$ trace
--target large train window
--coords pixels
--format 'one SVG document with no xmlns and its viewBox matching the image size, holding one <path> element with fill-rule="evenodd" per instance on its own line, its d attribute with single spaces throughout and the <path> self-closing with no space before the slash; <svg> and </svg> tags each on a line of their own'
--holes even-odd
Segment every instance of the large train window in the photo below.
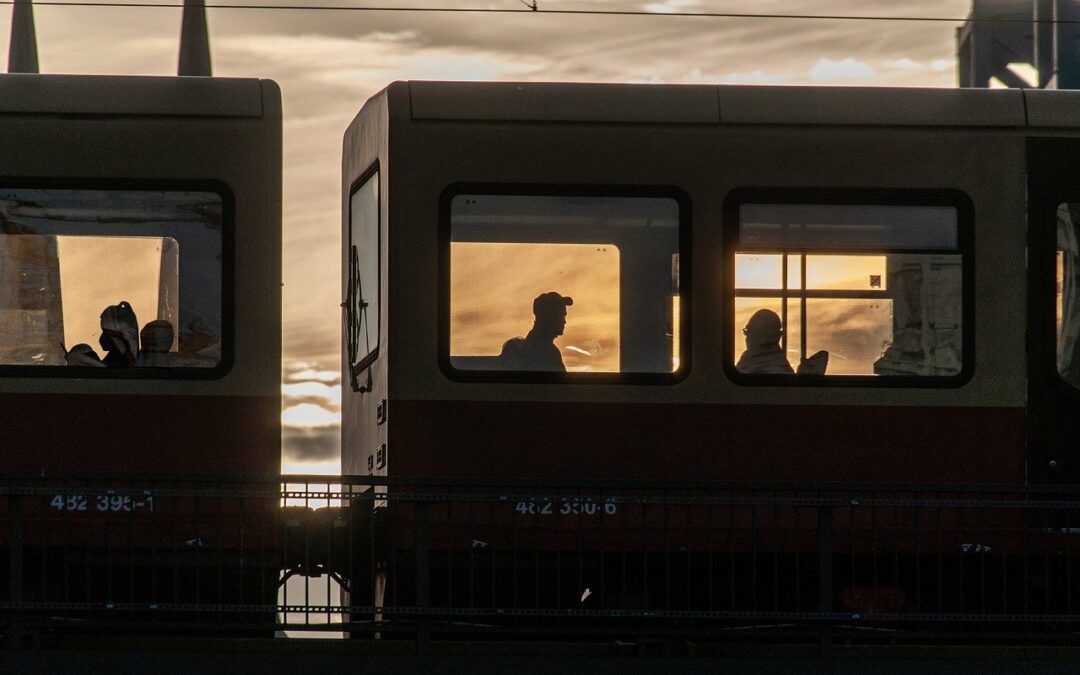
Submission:
<svg viewBox="0 0 1080 675">
<path fill-rule="evenodd" d="M 1063 203 L 1058 208 L 1057 247 L 1057 292 L 1056 297 L 1057 365 L 1059 373 L 1072 386 L 1080 388 L 1080 242 L 1080 203 Z"/>
<path fill-rule="evenodd" d="M 216 185 L 209 189 L 94 189 L 21 187 L 0 187 L 0 371 L 9 375 L 214 377 L 228 367 L 223 320 L 224 254 L 223 232 L 232 212 L 227 189 Z"/>
<path fill-rule="evenodd" d="M 350 196 L 350 224 L 347 248 L 349 270 L 347 296 L 343 305 L 345 313 L 346 347 L 350 365 L 350 385 L 354 391 L 367 391 L 370 387 L 370 371 L 366 381 L 361 381 L 361 376 L 367 371 L 378 356 L 380 311 L 380 269 L 379 265 L 380 235 L 379 172 L 374 169 L 358 180 Z"/>
<path fill-rule="evenodd" d="M 734 266 L 729 279 L 732 300 L 728 317 L 731 339 L 726 366 L 734 378 L 745 383 L 786 381 L 797 384 L 881 380 L 894 383 L 957 383 L 970 371 L 970 337 L 964 332 L 965 294 L 970 292 L 968 250 L 970 202 L 957 193 L 922 195 L 915 199 L 900 193 L 844 193 L 748 190 L 735 193 L 728 203 L 728 219 L 735 221 L 727 237 Z"/>
<path fill-rule="evenodd" d="M 678 312 L 686 290 L 680 296 L 680 253 L 687 233 L 679 221 L 689 215 L 682 196 L 670 190 L 575 191 L 455 186 L 444 195 L 444 285 L 442 366 L 453 378 L 493 377 L 504 380 L 599 380 L 672 381 L 686 369 L 680 357 L 687 318 Z"/>
</svg>

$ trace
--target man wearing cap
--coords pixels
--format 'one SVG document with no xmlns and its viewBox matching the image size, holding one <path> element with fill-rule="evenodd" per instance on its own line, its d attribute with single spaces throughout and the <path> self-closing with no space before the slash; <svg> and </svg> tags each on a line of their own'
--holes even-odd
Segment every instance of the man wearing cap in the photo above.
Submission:
<svg viewBox="0 0 1080 675">
<path fill-rule="evenodd" d="M 546 292 L 536 297 L 533 302 L 534 325 L 525 338 L 513 338 L 504 344 L 501 356 L 502 362 L 512 369 L 528 371 L 547 371 L 562 372 L 566 371 L 559 349 L 554 345 L 553 340 L 563 334 L 566 323 L 567 307 L 573 305 L 573 299 L 554 292 Z"/>
</svg>

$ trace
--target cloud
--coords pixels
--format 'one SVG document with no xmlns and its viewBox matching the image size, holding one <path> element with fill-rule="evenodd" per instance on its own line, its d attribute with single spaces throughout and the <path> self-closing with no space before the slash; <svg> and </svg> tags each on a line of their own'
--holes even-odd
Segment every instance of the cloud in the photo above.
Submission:
<svg viewBox="0 0 1080 675">
<path fill-rule="evenodd" d="M 310 403 L 302 403 L 297 405 L 286 407 L 282 414 L 283 427 L 306 428 L 304 429 L 338 427 L 340 424 L 340 413 L 328 410 L 322 406 Z"/>
<path fill-rule="evenodd" d="M 329 427 L 309 429 L 286 427 L 282 432 L 283 461 L 292 462 L 325 462 L 340 461 L 340 429 L 336 427 Z"/>
<path fill-rule="evenodd" d="M 769 74 L 759 69 L 750 72 L 740 73 L 730 73 L 719 78 L 718 82 L 725 84 L 778 84 L 790 79 L 790 76 L 782 74 Z"/>
<path fill-rule="evenodd" d="M 904 57 L 899 59 L 887 61 L 885 62 L 886 67 L 901 70 L 921 70 L 927 67 L 923 64 L 908 58 Z"/>
<path fill-rule="evenodd" d="M 341 388 L 340 384 L 331 386 L 320 382 L 308 382 L 287 383 L 282 386 L 282 394 L 289 399 L 321 399 L 339 408 L 341 402 Z"/>
<path fill-rule="evenodd" d="M 677 13 L 689 11 L 701 5 L 700 0 L 666 0 L 663 2 L 645 4 L 644 9 L 649 12 L 658 13 Z"/>
<path fill-rule="evenodd" d="M 817 82 L 824 82 L 848 80 L 865 80 L 876 74 L 874 68 L 867 64 L 850 57 L 837 61 L 823 57 L 815 65 L 810 71 L 810 79 Z"/>
<path fill-rule="evenodd" d="M 286 380 L 293 382 L 313 381 L 323 383 L 336 383 L 340 381 L 340 373 L 335 370 L 317 370 L 316 364 L 306 363 L 291 364 L 291 368 L 286 366 Z"/>
<path fill-rule="evenodd" d="M 282 457 L 281 474 L 305 474 L 309 475 L 313 474 L 335 476 L 340 475 L 341 471 L 341 466 L 340 459 L 335 457 L 334 459 L 306 461 L 290 457 L 286 455 Z"/>
</svg>

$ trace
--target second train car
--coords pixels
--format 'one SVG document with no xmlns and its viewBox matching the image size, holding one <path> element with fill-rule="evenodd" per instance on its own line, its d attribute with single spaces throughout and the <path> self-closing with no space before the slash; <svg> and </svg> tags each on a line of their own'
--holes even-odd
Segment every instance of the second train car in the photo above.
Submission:
<svg viewBox="0 0 1080 675">
<path fill-rule="evenodd" d="M 1059 91 L 397 82 L 370 99 L 345 133 L 343 162 L 343 293 L 346 318 L 342 450 L 344 473 L 396 476 L 1023 483 L 1080 481 L 1080 247 L 1080 93 Z"/>
</svg>

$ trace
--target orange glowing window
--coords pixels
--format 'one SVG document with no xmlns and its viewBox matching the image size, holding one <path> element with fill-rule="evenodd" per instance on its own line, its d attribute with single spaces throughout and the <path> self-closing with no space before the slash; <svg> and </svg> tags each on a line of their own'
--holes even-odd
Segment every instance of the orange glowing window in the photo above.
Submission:
<svg viewBox="0 0 1080 675">
<path fill-rule="evenodd" d="M 451 201 L 450 218 L 447 364 L 456 371 L 589 374 L 642 373 L 662 374 L 676 372 L 681 364 L 678 325 L 684 320 L 679 311 L 679 204 L 674 198 L 654 197 L 523 195 L 470 193 L 455 195 Z"/>
<path fill-rule="evenodd" d="M 1 188 L 0 199 L 0 368 L 57 368 L 49 374 L 85 376 L 88 369 L 109 368 L 109 376 L 122 376 L 129 368 L 182 369 L 196 368 L 207 374 L 223 362 L 223 242 L 224 212 L 222 195 L 214 192 Z"/>
<path fill-rule="evenodd" d="M 566 323 L 563 334 L 555 338 L 568 372 L 619 372 L 620 325 L 619 249 L 611 244 L 539 244 L 456 242 L 451 245 L 451 355 L 459 364 L 486 363 L 468 358 L 499 355 L 507 339 L 527 336 L 534 324 L 533 300 L 544 293 L 553 292 L 573 299 L 574 304 L 566 308 Z"/>
<path fill-rule="evenodd" d="M 743 375 L 899 376 L 956 376 L 962 369 L 962 269 L 957 208 L 948 206 L 746 203 L 739 205 L 739 228 L 734 259 L 735 271 L 732 366 Z"/>
</svg>

